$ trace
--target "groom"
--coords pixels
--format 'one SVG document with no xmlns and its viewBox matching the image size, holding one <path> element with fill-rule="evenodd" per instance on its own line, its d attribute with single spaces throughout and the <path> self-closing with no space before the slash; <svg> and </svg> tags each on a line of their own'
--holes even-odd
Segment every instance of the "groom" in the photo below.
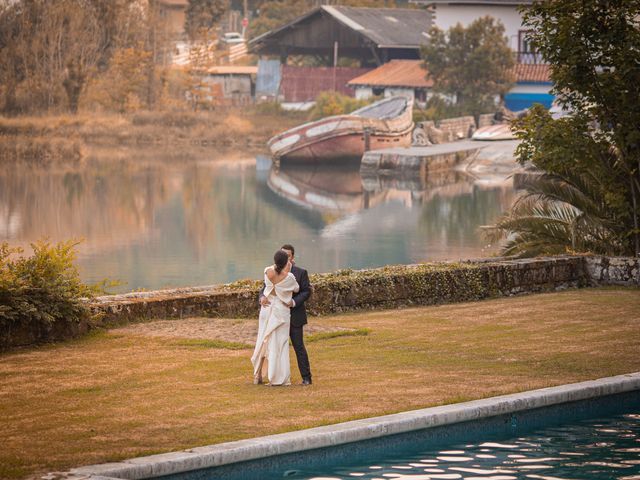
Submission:
<svg viewBox="0 0 640 480">
<path fill-rule="evenodd" d="M 292 266 L 291 272 L 294 276 L 300 288 L 298 293 L 294 294 L 289 305 L 291 310 L 290 338 L 293 345 L 302 379 L 302 385 L 312 385 L 312 380 L 309 361 L 306 349 L 303 340 L 303 328 L 307 321 L 306 309 L 304 304 L 311 294 L 311 291 L 308 274 L 306 270 L 295 265 L 295 250 L 293 246 L 289 244 L 285 244 L 280 249 L 287 253 Z M 269 300 L 263 294 L 264 286 L 260 293 L 260 303 L 264 306 L 269 304 Z"/>
</svg>

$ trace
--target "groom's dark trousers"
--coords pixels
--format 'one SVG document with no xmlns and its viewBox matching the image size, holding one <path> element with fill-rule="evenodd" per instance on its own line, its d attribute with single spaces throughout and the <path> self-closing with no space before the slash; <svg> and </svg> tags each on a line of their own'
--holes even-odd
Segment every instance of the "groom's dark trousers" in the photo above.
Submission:
<svg viewBox="0 0 640 480">
<path fill-rule="evenodd" d="M 311 380 L 311 374 L 308 356 L 303 339 L 303 328 L 307 321 L 307 316 L 305 303 L 311 294 L 311 290 L 308 273 L 305 269 L 293 265 L 291 271 L 300 287 L 299 292 L 292 296 L 295 305 L 291 310 L 290 333 L 290 338 L 296 355 L 298 367 L 303 380 Z M 260 292 L 260 296 L 262 296 L 264 289 L 264 285 Z"/>
<path fill-rule="evenodd" d="M 311 292 L 308 273 L 305 269 L 293 265 L 291 271 L 300 287 L 299 292 L 293 295 L 293 300 L 295 304 L 291 311 L 290 336 L 297 359 L 298 366 L 302 379 L 311 380 L 311 374 L 308 356 L 303 340 L 303 328 L 307 321 L 307 316 L 305 303 L 310 296 Z"/>
</svg>

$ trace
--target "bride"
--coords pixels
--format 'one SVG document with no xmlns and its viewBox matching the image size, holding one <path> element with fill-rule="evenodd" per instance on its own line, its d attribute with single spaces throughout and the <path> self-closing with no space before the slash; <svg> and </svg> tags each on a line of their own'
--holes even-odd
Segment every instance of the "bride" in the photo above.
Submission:
<svg viewBox="0 0 640 480">
<path fill-rule="evenodd" d="M 293 292 L 298 292 L 299 286 L 292 273 L 290 273 L 291 267 L 287 253 L 279 249 L 274 256 L 274 265 L 267 267 L 264 271 L 264 280 L 265 286 L 263 295 L 269 299 L 270 303 L 261 307 L 259 318 L 259 329 L 254 352 L 251 359 L 254 370 L 254 384 L 262 384 L 265 359 L 267 366 L 267 376 L 270 385 L 290 385 L 289 337 L 290 325 L 290 304 Z"/>
</svg>

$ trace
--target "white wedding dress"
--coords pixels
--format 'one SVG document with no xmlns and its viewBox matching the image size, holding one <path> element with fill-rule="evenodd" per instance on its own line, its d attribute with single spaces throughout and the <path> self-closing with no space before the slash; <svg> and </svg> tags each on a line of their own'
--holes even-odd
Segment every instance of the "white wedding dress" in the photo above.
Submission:
<svg viewBox="0 0 640 480">
<path fill-rule="evenodd" d="M 276 284 L 271 283 L 266 273 L 268 266 L 264 276 L 265 288 L 263 294 L 269 299 L 270 305 L 261 307 L 259 318 L 259 329 L 255 348 L 251 359 L 254 369 L 254 378 L 262 378 L 263 362 L 267 359 L 267 377 L 271 385 L 290 385 L 289 335 L 290 327 L 290 309 L 287 305 L 290 301 L 294 292 L 299 292 L 299 286 L 292 273 L 288 273 L 286 277 Z"/>
</svg>

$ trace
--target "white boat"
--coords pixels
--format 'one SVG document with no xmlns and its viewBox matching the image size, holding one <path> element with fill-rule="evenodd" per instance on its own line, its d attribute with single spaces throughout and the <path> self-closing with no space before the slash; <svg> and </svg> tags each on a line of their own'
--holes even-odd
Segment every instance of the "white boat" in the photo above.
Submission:
<svg viewBox="0 0 640 480">
<path fill-rule="evenodd" d="M 269 140 L 268 145 L 273 156 L 282 160 L 310 164 L 327 161 L 340 161 L 346 159 L 360 159 L 365 151 L 394 147 L 407 146 L 411 145 L 411 134 L 414 126 L 412 116 L 413 100 L 403 96 L 396 96 L 376 102 L 349 114 L 332 116 L 298 126 L 276 136 Z"/>
<path fill-rule="evenodd" d="M 516 138 L 511 129 L 510 124 L 504 123 L 500 124 L 492 125 L 480 128 L 475 131 L 472 136 L 472 140 L 482 140 L 486 141 L 499 140 L 511 140 Z"/>
</svg>

